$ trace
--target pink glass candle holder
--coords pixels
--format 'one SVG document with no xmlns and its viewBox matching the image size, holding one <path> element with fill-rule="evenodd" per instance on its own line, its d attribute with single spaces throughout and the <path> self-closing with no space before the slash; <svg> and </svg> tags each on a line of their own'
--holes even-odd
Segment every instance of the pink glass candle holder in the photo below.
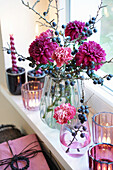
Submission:
<svg viewBox="0 0 113 170">
<path fill-rule="evenodd" d="M 100 144 L 95 144 L 89 148 L 88 154 L 89 158 L 89 169 L 92 170 L 113 170 L 113 146 L 112 144 L 102 143 L 98 143 Z"/>
<path fill-rule="evenodd" d="M 95 143 L 101 143 L 101 142 L 105 143 L 109 143 L 113 144 L 113 113 L 109 112 L 102 112 L 95 114 L 92 118 L 92 125 L 93 141 Z"/>
<path fill-rule="evenodd" d="M 26 83 L 22 85 L 21 91 L 23 102 L 25 108 L 29 110 L 38 110 L 39 108 L 41 98 L 42 94 L 43 87 L 43 83 L 41 83 L 38 81 L 32 81 L 27 83 Z"/>
</svg>

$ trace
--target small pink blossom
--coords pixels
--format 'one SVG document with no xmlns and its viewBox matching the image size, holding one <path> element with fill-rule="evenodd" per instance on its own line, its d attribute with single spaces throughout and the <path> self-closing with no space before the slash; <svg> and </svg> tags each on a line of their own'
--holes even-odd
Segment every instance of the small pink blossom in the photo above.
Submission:
<svg viewBox="0 0 113 170">
<path fill-rule="evenodd" d="M 75 58 L 77 67 L 78 65 L 79 67 L 82 63 L 83 69 L 86 66 L 91 66 L 91 61 L 95 61 L 93 62 L 97 63 L 97 66 L 96 64 L 94 70 L 98 71 L 97 70 L 104 64 L 100 63 L 103 62 L 107 59 L 105 57 L 106 55 L 105 50 L 104 52 L 103 48 L 101 48 L 100 44 L 97 44 L 97 43 L 93 41 L 88 41 L 90 42 L 84 42 L 83 45 L 80 46 L 78 50 L 80 50 L 76 53 Z"/>
<path fill-rule="evenodd" d="M 59 106 L 58 106 L 54 109 L 54 113 L 55 113 L 53 117 L 55 118 L 57 123 L 62 124 L 66 123 L 69 121 L 67 120 L 73 119 L 76 113 L 76 111 L 75 107 L 70 104 L 71 103 L 65 103 L 67 104 L 64 103 L 62 104 Z"/>
<path fill-rule="evenodd" d="M 71 48 L 65 47 L 66 48 L 62 47 L 60 47 L 56 48 L 56 49 L 53 53 L 51 58 L 56 61 L 57 65 L 57 67 L 61 67 L 64 63 L 67 64 L 68 64 L 67 60 L 68 61 L 73 59 L 73 56 L 71 54 Z"/>
</svg>

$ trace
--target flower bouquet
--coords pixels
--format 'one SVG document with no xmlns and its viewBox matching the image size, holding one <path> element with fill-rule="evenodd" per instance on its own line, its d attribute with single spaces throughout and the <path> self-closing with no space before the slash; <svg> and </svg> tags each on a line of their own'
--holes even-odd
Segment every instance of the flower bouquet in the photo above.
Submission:
<svg viewBox="0 0 113 170">
<path fill-rule="evenodd" d="M 95 17 L 91 17 L 88 22 L 84 22 L 75 20 L 75 21 L 67 23 L 67 25 L 62 25 L 59 31 L 59 13 L 60 11 L 58 7 L 58 1 L 56 0 L 55 1 L 55 6 L 51 5 L 55 0 L 49 0 L 48 5 L 47 11 L 44 11 L 42 14 L 35 10 L 36 5 L 40 5 L 40 1 L 36 1 L 32 7 L 30 5 L 28 2 L 26 4 L 24 0 L 21 0 L 24 6 L 30 9 L 34 12 L 39 16 L 40 21 L 38 21 L 41 25 L 46 27 L 50 28 L 40 34 L 30 45 L 29 50 L 30 57 L 25 58 L 24 56 L 20 55 L 15 50 L 15 52 L 20 58 L 29 60 L 30 62 L 29 66 L 36 69 L 38 73 L 39 72 L 45 72 L 46 74 L 41 102 L 40 107 L 40 112 L 42 120 L 46 122 L 51 128 L 56 128 L 57 124 L 55 119 L 53 117 L 55 108 L 63 103 L 69 103 L 76 108 L 77 112 L 76 114 L 81 123 L 84 122 L 86 115 L 89 113 L 88 106 L 86 105 L 85 96 L 84 80 L 88 80 L 92 79 L 93 83 L 103 85 L 104 79 L 110 80 L 113 76 L 112 74 L 107 74 L 102 77 L 96 75 L 96 71 L 104 64 L 112 62 L 113 58 L 107 62 L 105 58 L 106 54 L 103 48 L 97 43 L 93 41 L 88 41 L 89 37 L 97 32 L 96 25 L 98 21 L 99 15 L 100 10 L 106 6 L 103 4 L 102 0 L 98 8 L 97 13 Z M 55 19 L 50 20 L 50 21 L 46 18 L 51 8 L 56 8 L 57 20 L 55 23 Z M 8 48 L 5 50 L 9 50 Z"/>
</svg>

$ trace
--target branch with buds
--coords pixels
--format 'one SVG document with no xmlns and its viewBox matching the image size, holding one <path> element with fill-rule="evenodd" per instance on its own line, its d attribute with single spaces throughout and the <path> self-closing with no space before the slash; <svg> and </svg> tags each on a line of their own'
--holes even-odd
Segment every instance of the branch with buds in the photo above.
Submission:
<svg viewBox="0 0 113 170">
<path fill-rule="evenodd" d="M 24 5 L 34 12 L 39 16 L 39 19 L 41 19 L 45 21 L 44 25 L 42 22 L 36 21 L 42 24 L 41 25 L 41 26 L 45 26 L 53 29 L 54 30 L 58 29 L 56 28 L 58 27 L 55 28 L 52 24 L 52 22 L 55 20 L 53 19 L 50 21 L 49 22 L 46 18 L 46 16 L 49 12 L 51 6 L 52 8 L 51 4 L 53 1 L 54 0 L 49 0 L 49 2 L 48 7 L 46 12 L 43 12 L 43 15 L 42 15 L 33 8 L 41 1 L 37 0 L 32 7 L 30 7 L 29 2 L 25 3 L 24 0 L 21 0 Z M 58 26 L 59 19 L 59 15 L 58 4 L 57 0 L 55 0 L 56 4 L 56 8 L 57 12 L 56 11 L 57 17 L 57 24 Z"/>
</svg>

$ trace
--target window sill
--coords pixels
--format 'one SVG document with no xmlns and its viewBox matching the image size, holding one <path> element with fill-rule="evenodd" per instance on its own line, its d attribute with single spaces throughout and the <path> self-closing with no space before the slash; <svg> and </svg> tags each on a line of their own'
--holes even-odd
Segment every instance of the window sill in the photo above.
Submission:
<svg viewBox="0 0 113 170">
<path fill-rule="evenodd" d="M 47 146 L 58 160 L 63 167 L 67 170 L 75 169 L 78 170 L 88 170 L 88 158 L 87 154 L 80 158 L 72 158 L 65 154 L 61 147 L 59 139 L 59 131 L 55 129 L 54 130 L 50 128 L 45 124 L 41 121 L 39 111 L 29 111 L 24 108 L 22 101 L 22 97 L 20 96 L 15 96 L 11 95 L 7 89 L 2 86 L 0 86 L 1 92 L 4 96 L 9 102 L 17 111 L 22 117 L 29 125 Z M 88 104 L 91 108 L 90 111 L 89 122 L 91 122 L 91 117 L 93 113 L 104 111 L 113 111 L 113 96 L 105 90 L 105 88 L 99 85 L 93 85 L 92 81 L 88 81 L 88 84 L 86 81 L 86 89 L 87 99 L 90 98 L 89 102 L 88 100 Z M 79 163 L 82 162 L 83 162 L 83 164 Z"/>
<path fill-rule="evenodd" d="M 93 113 L 101 112 L 104 111 L 108 111 L 113 112 L 113 96 L 112 92 L 109 91 L 106 87 L 99 85 L 94 85 L 92 81 L 93 80 L 89 81 L 88 80 L 88 84 L 87 81 L 85 85 L 86 87 L 87 100 L 89 98 L 91 99 L 88 101 L 88 105 L 91 106 L 91 109 Z"/>
<path fill-rule="evenodd" d="M 48 148 L 58 160 L 62 166 L 63 166 L 65 170 L 88 170 L 88 157 L 87 153 L 83 156 L 79 158 L 74 158 L 70 157 L 64 153 L 64 152 L 61 147 L 59 137 L 59 131 L 55 129 L 54 130 L 50 128 L 45 124 L 44 124 L 40 118 L 40 114 L 39 111 L 29 111 L 24 108 L 22 101 L 22 97 L 20 96 L 15 96 L 11 95 L 7 89 L 2 86 L 0 86 L 0 90 L 1 92 L 4 96 L 9 102 L 17 111 L 22 117 L 29 125 L 35 132 L 44 143 L 45 143 Z"/>
</svg>

